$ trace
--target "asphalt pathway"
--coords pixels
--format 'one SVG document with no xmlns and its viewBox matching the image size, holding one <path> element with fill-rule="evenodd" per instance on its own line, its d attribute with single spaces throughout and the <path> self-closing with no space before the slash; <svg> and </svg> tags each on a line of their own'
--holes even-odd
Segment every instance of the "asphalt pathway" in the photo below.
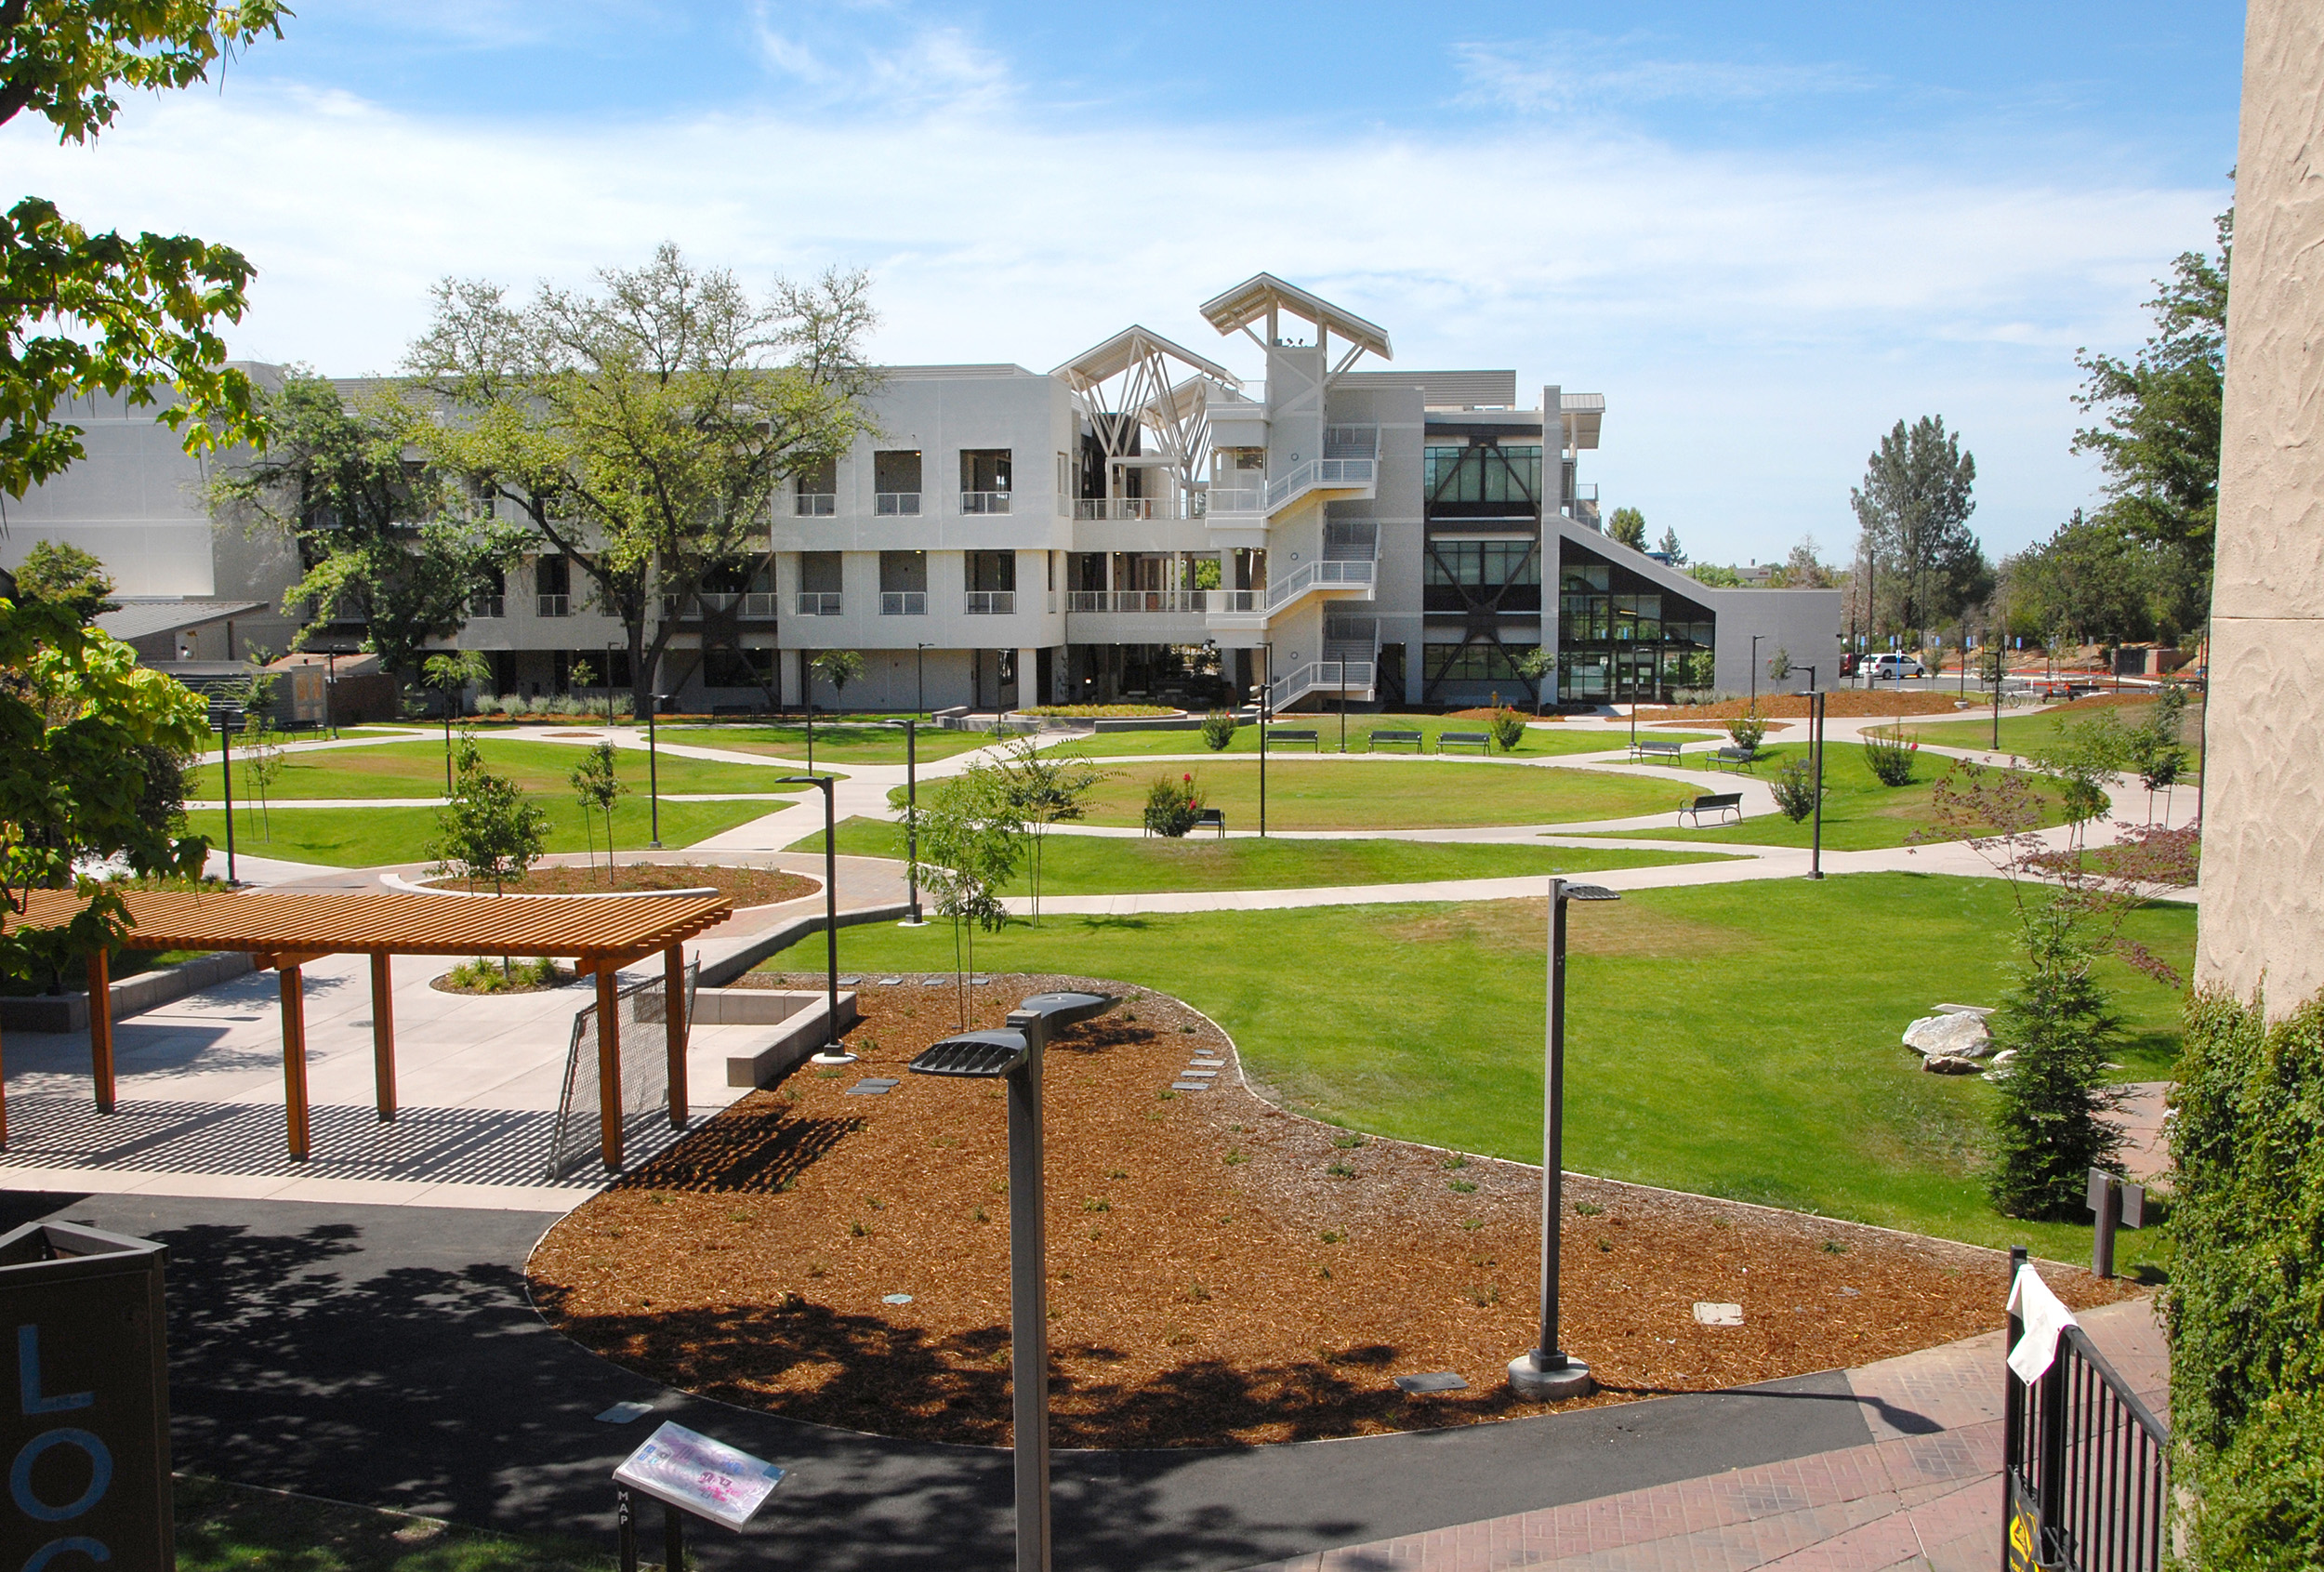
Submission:
<svg viewBox="0 0 2324 1572">
<path fill-rule="evenodd" d="M 522 1213 L 282 1202 L 17 1193 L 0 1196 L 0 1223 L 57 1216 L 168 1244 L 174 1465 L 182 1471 L 493 1527 L 612 1539 L 611 1469 L 663 1419 L 677 1420 L 791 1470 L 762 1519 L 740 1537 L 705 1526 L 693 1539 L 704 1567 L 938 1568 L 999 1572 L 1013 1565 L 1008 1451 L 896 1441 L 788 1421 L 670 1391 L 601 1360 L 548 1328 L 529 1303 L 522 1266 L 545 1222 Z M 1727 1393 L 1686 1394 L 1560 1416 L 1420 1433 L 1253 1448 L 1056 1455 L 1058 1565 L 1159 1572 L 1212 1572 L 1862 1445 L 1873 1434 L 1842 1371 Z M 623 1428 L 592 1418 L 625 1399 L 653 1403 L 653 1416 Z"/>
</svg>

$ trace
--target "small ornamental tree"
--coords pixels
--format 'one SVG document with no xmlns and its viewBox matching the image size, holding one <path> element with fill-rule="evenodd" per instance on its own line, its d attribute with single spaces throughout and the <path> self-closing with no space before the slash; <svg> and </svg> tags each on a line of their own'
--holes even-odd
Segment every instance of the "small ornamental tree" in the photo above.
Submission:
<svg viewBox="0 0 2324 1572">
<path fill-rule="evenodd" d="M 1535 716 L 1539 718 L 1542 708 L 1542 679 L 1552 669 L 1556 656 L 1551 647 L 1537 644 L 1516 658 L 1514 665 L 1517 673 L 1534 686 Z"/>
<path fill-rule="evenodd" d="M 1029 882 L 1031 922 L 1038 927 L 1042 852 L 1048 827 L 1057 823 L 1081 819 L 1085 815 L 1089 793 L 1111 774 L 1079 760 L 1043 752 L 1035 738 L 1022 735 L 1007 745 L 996 765 L 1014 812 L 1024 827 L 1030 851 Z"/>
<path fill-rule="evenodd" d="M 1803 822 L 1814 810 L 1816 800 L 1816 788 L 1812 762 L 1807 756 L 1795 756 L 1783 762 L 1770 788 L 1779 809 L 1792 823 Z"/>
<path fill-rule="evenodd" d="M 497 894 L 505 893 L 505 881 L 521 878 L 543 853 L 549 816 L 508 779 L 487 769 L 472 739 L 463 736 L 459 740 L 456 783 L 452 799 L 439 813 L 439 835 L 427 849 L 439 873 L 463 878 L 472 883 L 491 879 Z"/>
<path fill-rule="evenodd" d="M 1524 739 L 1526 728 L 1525 718 L 1513 708 L 1503 707 L 1495 714 L 1490 724 L 1492 735 L 1504 753 L 1513 752 Z"/>
<path fill-rule="evenodd" d="M 1755 706 L 1726 722 L 1726 728 L 1734 745 L 1748 756 L 1755 756 L 1767 732 L 1766 721 Z"/>
<path fill-rule="evenodd" d="M 1232 712 L 1222 709 L 1213 709 L 1207 714 L 1201 728 L 1201 734 L 1206 745 L 1212 752 L 1221 751 L 1230 746 L 1237 728 L 1236 719 Z"/>
<path fill-rule="evenodd" d="M 442 695 L 442 715 L 445 746 L 447 796 L 456 790 L 454 777 L 453 721 L 462 708 L 461 693 L 470 683 L 490 680 L 489 666 L 478 652 L 456 652 L 429 656 L 423 666 L 423 682 Z"/>
<path fill-rule="evenodd" d="M 1863 758 L 1869 770 L 1882 786 L 1894 788 L 1905 786 L 1912 782 L 1918 748 L 1918 741 L 1866 733 L 1860 739 Z"/>
<path fill-rule="evenodd" d="M 973 938 L 976 928 L 997 932 L 1007 918 L 997 892 L 1014 876 L 1023 852 L 1023 827 L 1008 787 L 989 763 L 981 762 L 924 790 L 917 807 L 906 811 L 921 859 L 915 865 L 920 887 L 933 895 L 936 911 L 952 921 L 956 946 L 956 995 L 960 1026 L 965 1030 L 970 1021 L 969 975 L 973 966 Z"/>
<path fill-rule="evenodd" d="M 1205 802 L 1205 794 L 1191 773 L 1182 773 L 1178 777 L 1157 776 L 1151 785 L 1143 816 L 1145 828 L 1153 834 L 1173 839 L 1184 837 L 1199 820 Z"/>
<path fill-rule="evenodd" d="M 615 856 L 612 812 L 616 800 L 630 789 L 617 773 L 614 746 L 608 740 L 589 748 L 569 777 L 583 812 L 585 828 L 591 828 L 590 814 L 594 812 L 603 817 L 608 832 L 608 887 L 614 882 Z M 592 867 L 594 857 L 592 833 L 590 854 Z"/>
<path fill-rule="evenodd" d="M 865 670 L 865 657 L 858 652 L 851 650 L 828 650 L 820 653 L 811 660 L 808 691 L 805 694 L 807 769 L 812 774 L 813 719 L 815 709 L 812 690 L 812 678 L 819 676 L 832 686 L 837 708 L 849 683 L 860 678 Z"/>
</svg>

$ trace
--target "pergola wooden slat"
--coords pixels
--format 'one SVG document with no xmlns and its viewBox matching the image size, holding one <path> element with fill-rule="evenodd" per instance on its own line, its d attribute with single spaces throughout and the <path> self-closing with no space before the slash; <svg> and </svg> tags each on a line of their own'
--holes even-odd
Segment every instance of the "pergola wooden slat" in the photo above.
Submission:
<svg viewBox="0 0 2324 1572">
<path fill-rule="evenodd" d="M 689 895 L 606 897 L 478 897 L 387 892 L 131 891 L 122 897 L 131 925 L 122 943 L 133 949 L 240 951 L 280 971 L 288 1149 L 295 1160 L 309 1156 L 302 966 L 328 955 L 363 953 L 371 958 L 375 1070 L 379 1117 L 392 1121 L 396 1113 L 390 957 L 396 954 L 571 958 L 579 971 L 597 974 L 601 1152 L 609 1169 L 623 1164 L 615 971 L 659 950 L 665 957 L 669 1106 L 673 1126 L 683 1129 L 687 1113 L 682 944 L 724 921 L 733 908 L 725 897 Z M 98 1110 L 108 1115 L 115 1109 L 115 1078 L 105 957 L 90 958 L 92 1076 Z M 32 892 L 22 919 L 0 907 L 0 931 L 20 920 L 44 926 L 68 921 L 82 906 L 72 891 Z M 0 1147 L 7 1142 L 5 1091 L 0 1090 Z"/>
</svg>

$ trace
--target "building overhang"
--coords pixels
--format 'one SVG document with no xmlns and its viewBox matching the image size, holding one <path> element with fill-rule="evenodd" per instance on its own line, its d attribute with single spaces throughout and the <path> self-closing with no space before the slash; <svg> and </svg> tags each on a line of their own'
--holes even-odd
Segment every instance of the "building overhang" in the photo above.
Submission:
<svg viewBox="0 0 2324 1572">
<path fill-rule="evenodd" d="M 1390 361 L 1393 357 L 1387 330 L 1263 271 L 1205 303 L 1199 310 L 1221 335 L 1230 335 L 1281 310 L 1314 324 L 1319 331 Z"/>
</svg>

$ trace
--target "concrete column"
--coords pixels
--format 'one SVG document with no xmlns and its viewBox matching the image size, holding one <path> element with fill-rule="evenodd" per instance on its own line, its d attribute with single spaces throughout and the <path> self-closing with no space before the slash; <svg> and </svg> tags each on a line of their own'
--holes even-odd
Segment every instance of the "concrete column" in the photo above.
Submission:
<svg viewBox="0 0 2324 1572">
<path fill-rule="evenodd" d="M 394 1037 L 391 984 L 391 956 L 382 951 L 369 957 L 373 1011 L 376 1093 L 377 1113 L 382 1123 L 394 1120 L 397 1111 L 397 1093 L 394 1057 Z"/>
<path fill-rule="evenodd" d="M 101 944 L 87 957 L 88 1009 L 94 1103 L 99 1114 L 112 1114 L 116 1109 L 115 1062 L 110 1003 L 109 953 Z"/>
<path fill-rule="evenodd" d="M 1035 648 L 1021 648 L 1016 651 L 1018 702 L 1020 707 L 1029 707 L 1050 702 L 1048 696 L 1040 692 L 1038 685 L 1038 650 Z"/>
<path fill-rule="evenodd" d="M 2265 984 L 2269 1016 L 2279 1018 L 2324 988 L 2324 784 L 2314 765 L 2324 753 L 2324 360 L 2314 350 L 2324 338 L 2324 13 L 2307 0 L 2251 0 L 2248 13 L 2236 202 L 2235 285 L 2230 301 L 2205 760 L 2205 836 L 2196 981 L 2250 1001 Z"/>
</svg>

